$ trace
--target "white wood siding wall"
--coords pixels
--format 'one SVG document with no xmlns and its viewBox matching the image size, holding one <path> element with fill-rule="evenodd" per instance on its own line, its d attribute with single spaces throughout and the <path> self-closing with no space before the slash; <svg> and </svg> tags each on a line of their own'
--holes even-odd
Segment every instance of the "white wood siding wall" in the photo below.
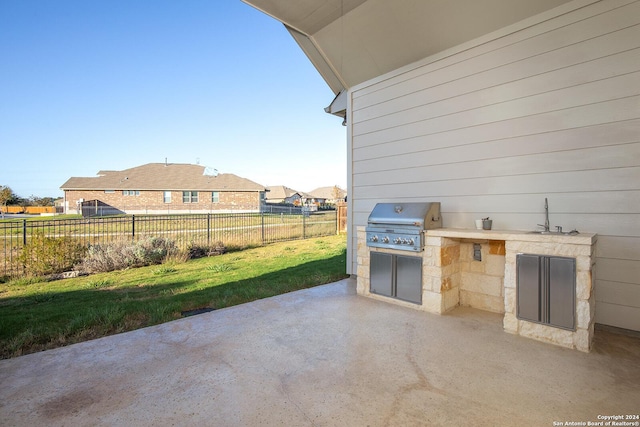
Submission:
<svg viewBox="0 0 640 427">
<path fill-rule="evenodd" d="M 551 225 L 598 234 L 596 277 L 596 322 L 640 331 L 640 0 L 604 0 L 564 13 L 530 19 L 515 32 L 496 34 L 496 38 L 423 61 L 353 88 L 350 93 L 350 156 L 351 238 L 350 243 L 351 271 L 356 271 L 354 226 L 365 225 L 371 208 L 379 201 L 441 201 L 444 227 L 473 228 L 473 219 L 490 216 L 496 229 L 532 230 L 544 221 L 544 198 L 548 197 Z"/>
</svg>

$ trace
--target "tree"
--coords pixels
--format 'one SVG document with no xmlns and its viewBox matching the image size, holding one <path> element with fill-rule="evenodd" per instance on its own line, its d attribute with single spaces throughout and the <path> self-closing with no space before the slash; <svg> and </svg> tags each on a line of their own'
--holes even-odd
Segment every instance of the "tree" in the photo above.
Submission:
<svg viewBox="0 0 640 427">
<path fill-rule="evenodd" d="M 5 209 L 0 209 L 1 213 L 1 217 L 4 218 L 5 210 L 6 212 L 6 207 L 9 202 L 15 200 L 16 196 L 13 192 L 10 187 L 2 185 L 0 185 L 0 203 L 4 208 Z"/>
<path fill-rule="evenodd" d="M 29 203 L 34 206 L 53 206 L 55 201 L 55 199 L 51 197 L 40 197 L 33 195 L 32 194 L 29 198 Z"/>
<path fill-rule="evenodd" d="M 22 209 L 22 213 L 26 213 L 26 208 L 30 205 L 30 201 L 28 198 L 24 198 L 18 197 L 17 202 L 16 204 L 20 206 Z"/>
<path fill-rule="evenodd" d="M 332 190 L 332 194 L 334 201 L 337 201 L 343 198 L 342 195 L 343 190 L 342 190 L 336 185 L 335 184 Z"/>
</svg>

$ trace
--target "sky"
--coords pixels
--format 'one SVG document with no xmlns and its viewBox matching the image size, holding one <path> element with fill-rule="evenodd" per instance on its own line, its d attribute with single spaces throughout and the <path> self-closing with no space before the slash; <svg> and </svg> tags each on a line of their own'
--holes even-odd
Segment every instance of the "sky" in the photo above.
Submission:
<svg viewBox="0 0 640 427">
<path fill-rule="evenodd" d="M 121 170 L 149 163 L 164 162 L 199 164 L 246 178 L 266 186 L 284 185 L 305 193 L 319 187 L 337 185 L 346 189 L 346 128 L 341 125 L 342 119 L 323 112 L 335 96 L 281 23 L 238 0 L 91 0 L 0 0 L 0 185 L 9 186 L 19 197 L 62 197 L 61 185 L 71 177 L 92 177 L 100 170 Z"/>
</svg>

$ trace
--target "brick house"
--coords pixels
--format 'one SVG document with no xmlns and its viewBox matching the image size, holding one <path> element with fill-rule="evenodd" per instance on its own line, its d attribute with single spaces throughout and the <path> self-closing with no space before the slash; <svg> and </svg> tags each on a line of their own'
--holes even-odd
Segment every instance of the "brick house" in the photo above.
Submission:
<svg viewBox="0 0 640 427">
<path fill-rule="evenodd" d="M 120 171 L 99 171 L 96 177 L 71 177 L 60 187 L 64 192 L 64 213 L 80 213 L 81 210 L 92 215 L 122 213 L 132 214 L 139 213 L 191 213 L 214 212 L 259 212 L 264 201 L 266 188 L 250 180 L 231 174 L 219 174 L 215 171 L 200 165 L 165 163 L 151 163 Z"/>
</svg>

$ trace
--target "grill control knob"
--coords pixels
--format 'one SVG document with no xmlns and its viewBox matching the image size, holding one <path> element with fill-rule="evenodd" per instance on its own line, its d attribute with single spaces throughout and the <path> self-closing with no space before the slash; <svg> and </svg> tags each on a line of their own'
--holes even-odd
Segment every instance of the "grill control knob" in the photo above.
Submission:
<svg viewBox="0 0 640 427">
<path fill-rule="evenodd" d="M 409 245 L 414 245 L 414 241 L 413 239 L 409 239 L 408 242 Z"/>
<path fill-rule="evenodd" d="M 389 243 L 389 238 L 386 236 L 382 239 L 383 243 Z"/>
<path fill-rule="evenodd" d="M 370 240 L 372 242 L 376 242 L 378 241 L 378 237 L 379 236 L 375 235 L 371 237 Z"/>
<path fill-rule="evenodd" d="M 401 242 L 401 238 L 397 237 L 399 238 L 394 239 L 394 243 L 396 244 L 400 244 Z"/>
</svg>

